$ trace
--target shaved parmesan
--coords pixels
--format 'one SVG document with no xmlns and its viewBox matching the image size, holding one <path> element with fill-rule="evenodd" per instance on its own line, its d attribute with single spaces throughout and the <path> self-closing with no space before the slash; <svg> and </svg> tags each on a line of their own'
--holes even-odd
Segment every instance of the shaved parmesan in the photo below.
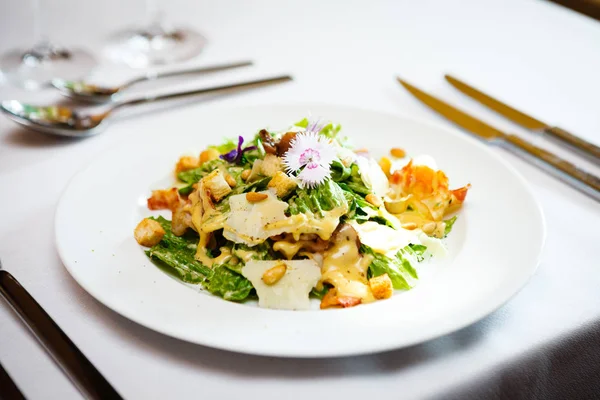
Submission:
<svg viewBox="0 0 600 400">
<path fill-rule="evenodd" d="M 286 219 L 285 211 L 288 207 L 287 203 L 280 201 L 271 191 L 263 191 L 268 197 L 264 200 L 254 203 L 247 202 L 246 194 L 231 196 L 229 200 L 231 211 L 224 225 L 223 232 L 223 236 L 227 239 L 237 243 L 241 243 L 252 246 L 262 243 L 270 236 L 280 233 L 265 229 L 267 225 Z"/>
<path fill-rule="evenodd" d="M 372 158 L 361 157 L 357 157 L 356 162 L 358 165 L 361 178 L 364 183 L 375 195 L 383 197 L 389 192 L 389 183 L 387 177 L 377 162 L 377 161 Z"/>
<path fill-rule="evenodd" d="M 359 224 L 353 220 L 350 224 L 356 231 L 362 244 L 370 247 L 376 252 L 390 257 L 394 257 L 398 251 L 410 244 L 421 244 L 419 236 L 420 230 L 394 229 L 384 225 L 378 224 L 377 222 L 369 221 Z"/>
<path fill-rule="evenodd" d="M 256 290 L 259 300 L 259 306 L 264 308 L 294 310 L 305 310 L 310 308 L 310 303 L 309 294 L 312 289 L 317 283 L 321 277 L 321 269 L 313 260 L 273 261 L 266 261 L 250 260 L 242 269 L 242 275 L 250 281 Z M 273 285 L 268 285 L 263 282 L 262 278 L 264 273 L 282 262 L 287 266 L 286 271 L 282 278 Z"/>
</svg>

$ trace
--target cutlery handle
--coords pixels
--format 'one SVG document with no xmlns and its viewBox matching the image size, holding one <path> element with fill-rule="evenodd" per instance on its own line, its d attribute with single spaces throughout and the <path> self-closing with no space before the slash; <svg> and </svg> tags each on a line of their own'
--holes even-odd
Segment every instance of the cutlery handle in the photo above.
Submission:
<svg viewBox="0 0 600 400">
<path fill-rule="evenodd" d="M 156 73 L 156 72 L 147 74 L 138 78 L 132 80 L 123 85 L 123 87 L 129 87 L 140 82 L 159 79 L 169 77 L 188 75 L 198 75 L 221 71 L 229 69 L 233 69 L 252 65 L 253 61 L 242 61 L 226 64 L 221 64 L 197 68 L 186 69 L 173 71 Z"/>
<path fill-rule="evenodd" d="M 600 165 L 600 147 L 593 144 L 565 130 L 558 127 L 548 127 L 543 130 L 544 133 L 557 139 L 577 150 L 597 164 Z"/>
<path fill-rule="evenodd" d="M 0 399 L 26 400 L 24 396 L 15 383 L 4 369 L 0 363 Z"/>
<path fill-rule="evenodd" d="M 206 88 L 188 91 L 179 92 L 163 95 L 151 95 L 128 101 L 116 104 L 111 110 L 111 111 L 124 106 L 135 105 L 165 100 L 188 97 L 203 94 L 226 92 L 265 86 L 273 84 L 291 81 L 292 77 L 288 75 L 284 75 L 271 78 L 249 81 L 233 84 Z"/>
<path fill-rule="evenodd" d="M 515 150 L 515 153 L 520 156 L 525 156 L 526 159 L 543 168 L 556 177 L 564 182 L 588 195 L 598 201 L 600 201 L 600 178 L 578 168 L 573 164 L 563 159 L 544 149 L 538 147 L 515 135 L 506 135 L 505 140 L 509 145 L 504 147 L 511 151 Z"/>
<path fill-rule="evenodd" d="M 62 330 L 18 281 L 8 272 L 0 269 L 0 293 L 5 298 L 31 331 L 81 392 L 93 399 L 123 399 L 110 384 L 68 337 Z"/>
</svg>

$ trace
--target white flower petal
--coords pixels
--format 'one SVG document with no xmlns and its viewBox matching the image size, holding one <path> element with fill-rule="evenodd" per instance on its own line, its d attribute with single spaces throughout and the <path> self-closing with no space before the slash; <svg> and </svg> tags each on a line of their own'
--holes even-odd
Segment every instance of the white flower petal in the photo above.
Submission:
<svg viewBox="0 0 600 400">
<path fill-rule="evenodd" d="M 300 158 L 303 150 L 300 146 L 296 146 L 292 145 L 288 151 L 285 154 L 283 158 L 283 162 L 288 172 L 294 172 L 300 169 L 303 166 L 300 162 Z"/>
<path fill-rule="evenodd" d="M 311 187 L 315 186 L 321 183 L 330 176 L 330 165 L 337 157 L 337 149 L 330 143 L 329 139 L 313 131 L 306 131 L 302 133 L 298 133 L 292 142 L 290 148 L 283 157 L 283 161 L 289 174 L 302 170 L 298 177 L 306 186 Z"/>
<path fill-rule="evenodd" d="M 329 170 L 320 166 L 315 167 L 317 168 L 304 168 L 298 176 L 304 186 L 311 188 L 316 186 L 324 182 L 328 178 L 330 174 Z"/>
</svg>

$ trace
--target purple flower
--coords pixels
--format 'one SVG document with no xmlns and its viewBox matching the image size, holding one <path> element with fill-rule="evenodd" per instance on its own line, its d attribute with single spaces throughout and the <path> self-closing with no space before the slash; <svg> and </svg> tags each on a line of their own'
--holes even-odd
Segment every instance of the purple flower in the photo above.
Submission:
<svg viewBox="0 0 600 400">
<path fill-rule="evenodd" d="M 238 141 L 238 145 L 236 149 L 234 149 L 227 153 L 220 156 L 220 158 L 225 160 L 231 163 L 239 164 L 241 162 L 242 158 L 244 152 L 256 149 L 256 146 L 248 146 L 242 149 L 242 147 L 244 140 L 242 136 L 239 136 Z"/>
</svg>

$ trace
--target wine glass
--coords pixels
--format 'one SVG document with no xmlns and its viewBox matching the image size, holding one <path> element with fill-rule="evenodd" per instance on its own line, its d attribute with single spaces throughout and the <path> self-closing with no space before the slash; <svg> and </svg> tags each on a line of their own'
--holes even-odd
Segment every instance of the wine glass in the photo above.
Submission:
<svg viewBox="0 0 600 400">
<path fill-rule="evenodd" d="M 146 10 L 148 22 L 145 27 L 136 28 L 120 32 L 111 37 L 105 51 L 106 56 L 114 62 L 123 63 L 135 68 L 142 68 L 150 66 L 166 64 L 188 60 L 199 54 L 205 46 L 206 40 L 201 34 L 193 30 L 181 27 L 174 27 L 165 21 L 164 13 L 155 0 L 146 0 Z"/>
<path fill-rule="evenodd" d="M 38 89 L 49 84 L 52 79 L 58 77 L 65 79 L 72 80 L 80 78 L 97 64 L 94 57 L 84 50 L 78 49 L 67 49 L 56 45 L 49 41 L 42 26 L 40 0 L 32 0 L 34 27 L 34 45 L 28 49 L 14 49 L 0 56 L 0 73 L 5 77 L 7 81 L 30 90 Z"/>
</svg>

